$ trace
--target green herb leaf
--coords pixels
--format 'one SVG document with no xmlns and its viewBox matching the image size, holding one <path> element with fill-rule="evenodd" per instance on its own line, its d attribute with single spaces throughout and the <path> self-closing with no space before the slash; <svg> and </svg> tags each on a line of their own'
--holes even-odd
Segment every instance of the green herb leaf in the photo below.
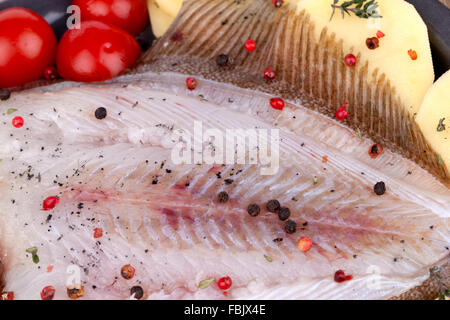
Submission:
<svg viewBox="0 0 450 320">
<path fill-rule="evenodd" d="M 270 256 L 264 255 L 264 258 L 269 262 L 273 262 L 273 260 Z"/>
<path fill-rule="evenodd" d="M 315 186 L 318 182 L 318 178 L 316 177 L 315 176 L 313 180 L 314 184 Z"/>
<path fill-rule="evenodd" d="M 26 252 L 31 254 L 33 255 L 37 254 L 38 250 L 39 249 L 35 246 L 33 247 L 29 247 L 31 248 L 26 249 Z"/>
<path fill-rule="evenodd" d="M 330 21 L 331 21 L 335 13 L 336 7 L 332 5 L 333 10 L 332 11 L 331 18 L 330 16 Z M 334 0 L 334 3 L 332 4 L 336 5 L 337 4 L 339 0 Z"/>
<path fill-rule="evenodd" d="M 439 153 L 438 157 L 438 161 L 440 165 L 443 165 L 443 160 L 441 155 Z"/>
<path fill-rule="evenodd" d="M 353 1 L 347 1 L 343 3 L 342 3 L 341 7 L 345 8 L 351 6 L 353 3 Z"/>
<path fill-rule="evenodd" d="M 39 261 L 39 256 L 37 254 L 33 254 L 32 257 L 33 262 L 36 264 L 38 264 L 40 260 Z"/>
<path fill-rule="evenodd" d="M 334 0 L 333 4 L 331 5 L 332 9 L 332 13 L 330 18 L 330 22 L 334 15 L 336 9 L 340 10 L 343 18 L 345 17 L 345 14 L 350 15 L 352 12 L 356 16 L 360 18 L 366 18 L 364 19 L 373 18 L 381 18 L 381 17 L 378 11 L 378 3 L 374 0 L 356 0 L 346 1 L 339 5 L 338 3 L 339 1 Z"/>
<path fill-rule="evenodd" d="M 363 142 L 363 137 L 361 132 L 359 128 L 358 129 L 358 135 L 361 142 Z"/>
<path fill-rule="evenodd" d="M 7 114 L 9 115 L 17 111 L 17 109 L 11 108 L 7 110 Z"/>
<path fill-rule="evenodd" d="M 211 278 L 207 279 L 200 281 L 199 286 L 198 284 L 199 289 L 204 289 L 210 286 L 215 280 L 215 278 Z"/>
<path fill-rule="evenodd" d="M 435 266 L 434 266 L 429 269 L 430 277 L 436 276 L 436 273 L 439 272 L 439 267 Z"/>
<path fill-rule="evenodd" d="M 37 255 L 38 249 L 35 245 L 34 247 L 31 247 L 27 249 L 26 248 L 26 252 L 31 254 L 32 256 L 32 261 L 36 264 L 38 264 L 40 260 L 39 261 L 39 256 Z"/>
</svg>

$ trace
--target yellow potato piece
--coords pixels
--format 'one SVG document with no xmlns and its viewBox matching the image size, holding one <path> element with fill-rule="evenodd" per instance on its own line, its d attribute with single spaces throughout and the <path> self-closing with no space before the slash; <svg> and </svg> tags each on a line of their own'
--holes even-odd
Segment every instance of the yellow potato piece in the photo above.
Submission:
<svg viewBox="0 0 450 320">
<path fill-rule="evenodd" d="M 430 145 L 441 157 L 446 167 L 450 169 L 450 71 L 448 71 L 443 75 L 441 76 L 429 90 L 426 95 L 416 118 L 416 120 L 425 137 Z M 445 130 L 439 129 L 442 131 L 438 131 L 439 121 L 444 118 L 446 119 L 442 122 L 445 126 Z"/>
<path fill-rule="evenodd" d="M 149 11 L 150 19 L 153 31 L 156 37 L 161 37 L 167 30 L 175 19 L 182 6 L 182 0 L 147 0 Z"/>
<path fill-rule="evenodd" d="M 158 4 L 160 8 L 160 9 L 169 15 L 173 17 L 176 17 L 178 13 L 182 6 L 182 0 L 152 0 Z"/>
<path fill-rule="evenodd" d="M 337 39 L 343 39 L 344 52 L 357 54 L 361 53 L 363 60 L 369 62 L 369 72 L 373 72 L 377 68 L 387 76 L 401 98 L 409 112 L 413 115 L 417 112 L 427 91 L 434 81 L 434 74 L 431 53 L 426 25 L 412 5 L 402 0 L 378 0 L 379 12 L 383 18 L 362 19 L 353 14 L 347 15 L 343 18 L 340 11 L 336 10 L 333 18 L 330 22 L 333 0 L 287 0 L 286 4 L 297 5 L 297 11 L 301 12 L 304 8 L 310 15 L 312 20 L 315 24 L 315 36 L 319 40 L 321 30 L 325 27 L 336 34 Z M 378 30 L 382 31 L 386 35 L 380 41 L 379 47 L 373 50 L 367 49 L 366 38 L 375 37 Z M 409 49 L 417 51 L 418 59 L 413 61 L 408 54 Z M 345 1 L 341 0 L 337 4 L 341 4 Z"/>
<path fill-rule="evenodd" d="M 434 81 L 434 73 L 426 25 L 412 5 L 403 0 L 378 0 L 379 12 L 383 18 L 367 19 L 360 18 L 353 15 L 342 17 L 339 10 L 336 10 L 334 17 L 330 22 L 333 0 L 285 0 L 286 4 L 297 6 L 297 11 L 307 10 L 315 24 L 315 37 L 319 39 L 321 30 L 325 27 L 335 33 L 337 38 L 343 40 L 344 52 L 361 53 L 362 61 L 369 61 L 369 73 L 377 69 L 387 77 L 411 115 L 415 115 L 421 106 L 424 96 Z M 175 18 L 182 6 L 182 0 L 148 0 L 151 23 L 155 34 L 158 38 L 165 33 Z M 382 31 L 385 35 L 380 41 L 380 45 L 377 49 L 371 50 L 367 48 L 366 39 L 370 37 L 375 37 L 378 30 Z M 409 50 L 415 50 L 418 56 L 417 60 L 412 60 L 408 53 Z M 344 2 L 339 0 L 338 5 Z"/>
</svg>

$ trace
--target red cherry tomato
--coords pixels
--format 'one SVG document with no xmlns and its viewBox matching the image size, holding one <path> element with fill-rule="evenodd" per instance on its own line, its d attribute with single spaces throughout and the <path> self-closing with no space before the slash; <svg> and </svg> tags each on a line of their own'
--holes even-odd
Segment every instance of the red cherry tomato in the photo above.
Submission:
<svg viewBox="0 0 450 320">
<path fill-rule="evenodd" d="M 112 25 L 98 21 L 83 21 L 81 25 L 80 29 L 72 29 L 67 31 L 63 36 L 60 41 L 57 52 L 57 66 L 59 75 L 66 79 L 77 81 L 88 82 L 101 81 L 110 79 L 119 75 L 132 66 L 138 58 L 141 52 L 139 44 L 131 35 L 120 29 Z"/>
<path fill-rule="evenodd" d="M 145 0 L 74 0 L 73 5 L 79 6 L 81 11 L 81 17 L 82 21 L 87 20 L 97 20 L 110 23 L 134 35 L 141 33 L 146 27 L 149 21 L 149 17 L 147 9 L 147 5 Z"/>
<path fill-rule="evenodd" d="M 41 78 L 45 68 L 54 65 L 55 59 L 57 42 L 55 34 L 49 24 L 35 12 L 24 8 L 11 8 L 0 11 L 0 88 L 5 88 L 23 85 Z"/>
</svg>

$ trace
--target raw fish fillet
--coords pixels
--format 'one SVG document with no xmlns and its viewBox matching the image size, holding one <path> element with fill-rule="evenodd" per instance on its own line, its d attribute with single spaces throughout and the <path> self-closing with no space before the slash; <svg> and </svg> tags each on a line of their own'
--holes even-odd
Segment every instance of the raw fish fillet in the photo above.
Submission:
<svg viewBox="0 0 450 320">
<path fill-rule="evenodd" d="M 405 116 L 387 118 L 395 124 L 390 132 L 384 130 L 391 122 L 373 126 L 375 122 L 367 112 L 350 123 L 329 118 L 335 105 L 322 97 L 320 91 L 299 90 L 287 79 L 276 80 L 271 86 L 259 80 L 264 64 L 238 55 L 232 68 L 223 71 L 215 63 L 216 52 L 198 51 L 202 38 L 193 42 L 186 36 L 180 45 L 170 40 L 170 35 L 182 26 L 187 35 L 199 16 L 206 19 L 223 6 L 231 6 L 237 16 L 249 9 L 244 5 L 260 1 L 186 1 L 182 13 L 166 35 L 146 55 L 138 68 L 126 76 L 101 84 L 79 84 L 67 82 L 14 92 L 9 100 L 0 102 L 0 256 L 1 292 L 14 292 L 15 299 L 40 299 L 40 291 L 49 284 L 55 288 L 55 299 L 68 299 L 67 288 L 83 286 L 84 294 L 80 299 L 133 299 L 132 286 L 142 286 L 145 299 L 354 299 L 431 298 L 439 292 L 441 283 L 430 276 L 430 268 L 439 267 L 444 279 L 448 272 L 450 236 L 450 194 L 447 168 L 440 168 L 418 150 L 425 143 L 412 120 Z M 208 164 L 204 161 L 178 164 L 173 161 L 177 132 L 192 132 L 200 122 L 204 132 L 211 128 L 223 133 L 228 129 L 257 130 L 268 133 L 267 139 L 249 140 L 244 163 Z M 274 198 L 291 211 L 290 219 L 297 223 L 296 233 L 288 234 L 276 213 L 267 212 L 266 203 Z M 267 144 L 271 146 L 279 144 L 278 161 L 251 164 L 252 156 Z M 232 286 L 225 296 L 214 281 L 208 288 L 198 288 L 201 280 L 231 276 Z M 204 153 L 218 148 L 218 141 L 203 142 L 193 139 L 193 159 L 200 144 Z M 268 101 L 276 94 L 284 94 L 287 106 L 281 111 L 270 108 Z M 59 203 L 51 211 L 41 211 L 43 202 L 49 196 L 59 196 Z M 374 160 L 368 154 L 369 147 L 381 141 L 386 149 Z M 300 236 L 309 237 L 314 245 L 304 253 L 296 247 Z M 135 267 L 135 276 L 127 281 L 120 273 L 124 265 Z M 200 85 L 193 91 L 186 90 L 187 75 L 196 77 Z M 333 279 L 339 269 L 354 277 L 340 284 Z M 261 213 L 254 218 L 246 212 L 252 202 L 260 205 Z M 23 116 L 25 124 L 20 130 L 10 125 L 13 116 Z M 381 180 L 386 184 L 386 194 L 376 195 L 374 185 Z M 249 38 L 243 31 L 229 36 L 228 43 Z M 102 106 L 108 111 L 105 119 L 96 119 L 95 111 Z M 40 263 L 35 263 L 27 249 L 36 247 Z M 230 199 L 224 203 L 218 201 L 218 194 L 225 191 Z M 396 99 L 390 98 L 386 113 L 394 110 Z M 270 19 L 268 2 L 259 13 Z M 261 174 L 271 163 L 277 169 L 269 174 Z M 94 238 L 95 228 L 102 228 L 103 237 Z M 316 78 L 324 88 L 328 77 Z M 368 82 L 363 72 L 354 76 Z M 247 23 L 259 18 L 254 14 Z M 231 28 L 232 16 L 225 28 Z"/>
</svg>

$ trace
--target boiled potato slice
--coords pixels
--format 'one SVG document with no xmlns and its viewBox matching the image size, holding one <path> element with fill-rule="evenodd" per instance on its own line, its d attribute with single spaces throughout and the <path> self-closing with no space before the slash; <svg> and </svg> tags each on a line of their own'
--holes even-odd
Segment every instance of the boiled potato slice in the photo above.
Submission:
<svg viewBox="0 0 450 320">
<path fill-rule="evenodd" d="M 431 53 L 426 25 L 412 5 L 402 0 L 378 0 L 379 12 L 383 18 L 376 18 L 365 19 L 357 17 L 353 14 L 342 17 L 340 11 L 336 10 L 333 18 L 330 22 L 333 0 L 285 0 L 290 5 L 297 5 L 297 11 L 300 12 L 304 9 L 309 13 L 315 25 L 315 36 L 319 40 L 321 30 L 325 27 L 336 34 L 337 38 L 343 40 L 344 52 L 361 53 L 362 59 L 369 62 L 369 73 L 377 68 L 387 76 L 401 98 L 409 112 L 413 115 L 417 112 L 427 91 L 434 81 L 434 74 Z M 366 38 L 375 37 L 378 29 L 386 35 L 379 40 L 379 48 L 372 50 L 366 46 Z M 408 54 L 408 50 L 415 50 L 418 56 L 417 60 L 412 60 Z M 341 0 L 337 4 L 341 4 L 345 1 Z"/>
<path fill-rule="evenodd" d="M 416 120 L 425 137 L 430 145 L 441 157 L 446 167 L 450 169 L 450 71 L 448 71 L 443 75 L 441 76 L 429 90 L 426 95 L 416 118 Z"/>
<path fill-rule="evenodd" d="M 165 33 L 172 23 L 176 17 L 182 6 L 182 0 L 147 0 L 152 28 L 154 33 L 156 37 L 161 37 Z"/>
</svg>

